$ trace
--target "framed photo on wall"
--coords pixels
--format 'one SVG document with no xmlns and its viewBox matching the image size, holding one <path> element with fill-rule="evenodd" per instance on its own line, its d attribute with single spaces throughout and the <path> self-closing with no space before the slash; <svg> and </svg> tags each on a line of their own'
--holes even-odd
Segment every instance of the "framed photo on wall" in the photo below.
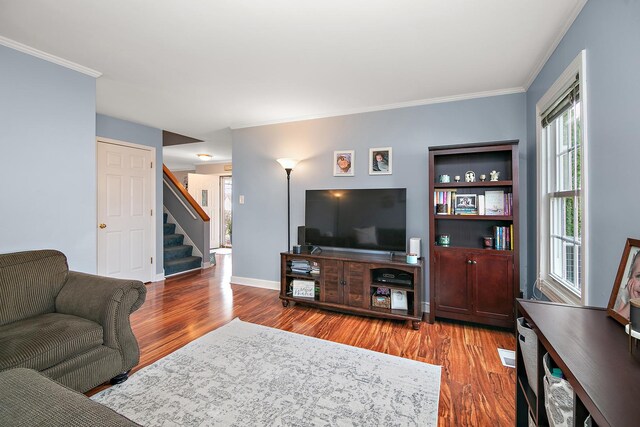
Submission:
<svg viewBox="0 0 640 427">
<path fill-rule="evenodd" d="M 640 240 L 628 238 L 625 245 L 607 309 L 608 315 L 624 325 L 629 324 L 630 308 L 629 299 L 640 298 Z"/>
<path fill-rule="evenodd" d="M 370 148 L 369 153 L 369 175 L 383 175 L 392 174 L 392 147 L 383 147 L 381 148 Z"/>
<path fill-rule="evenodd" d="M 334 152 L 333 161 L 333 176 L 354 176 L 355 150 L 339 150 Z"/>
</svg>

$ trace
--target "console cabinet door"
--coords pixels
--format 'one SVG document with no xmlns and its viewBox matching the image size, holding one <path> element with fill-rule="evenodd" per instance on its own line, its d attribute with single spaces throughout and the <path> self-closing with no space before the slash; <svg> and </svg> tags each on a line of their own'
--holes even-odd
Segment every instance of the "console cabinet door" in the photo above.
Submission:
<svg viewBox="0 0 640 427">
<path fill-rule="evenodd" d="M 452 249 L 450 250 L 436 251 L 433 267 L 435 272 L 436 306 L 436 312 L 445 311 L 462 314 L 471 314 L 472 311 L 470 286 L 468 286 L 468 276 L 471 265 L 466 262 L 470 259 L 465 252 Z"/>
<path fill-rule="evenodd" d="M 348 262 L 344 262 L 344 280 L 345 284 L 344 289 L 344 304 L 351 306 L 363 308 L 368 308 L 368 298 L 365 298 L 365 292 L 369 287 L 369 281 L 365 273 L 369 271 L 366 264 L 362 263 Z"/>
<path fill-rule="evenodd" d="M 322 267 L 323 282 L 321 298 L 323 302 L 341 304 L 343 303 L 343 287 L 341 283 L 342 277 L 342 262 L 334 260 L 323 260 L 321 269 Z"/>
<path fill-rule="evenodd" d="M 473 290 L 474 310 L 476 315 L 491 318 L 507 321 L 514 321 L 514 315 L 513 266 L 513 257 L 511 253 L 503 254 L 496 252 L 483 254 L 479 253 L 471 255 L 474 261 L 472 272 L 473 276 L 471 281 Z"/>
</svg>

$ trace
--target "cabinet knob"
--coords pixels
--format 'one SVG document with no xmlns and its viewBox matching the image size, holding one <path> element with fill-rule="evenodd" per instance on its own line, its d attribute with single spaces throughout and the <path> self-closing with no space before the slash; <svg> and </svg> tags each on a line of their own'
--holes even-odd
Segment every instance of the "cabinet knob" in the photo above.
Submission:
<svg viewBox="0 0 640 427">
<path fill-rule="evenodd" d="M 472 260 L 467 260 L 468 265 L 469 264 L 472 264 Z"/>
<path fill-rule="evenodd" d="M 472 261 L 473 264 L 477 264 L 477 261 L 475 260 Z"/>
</svg>

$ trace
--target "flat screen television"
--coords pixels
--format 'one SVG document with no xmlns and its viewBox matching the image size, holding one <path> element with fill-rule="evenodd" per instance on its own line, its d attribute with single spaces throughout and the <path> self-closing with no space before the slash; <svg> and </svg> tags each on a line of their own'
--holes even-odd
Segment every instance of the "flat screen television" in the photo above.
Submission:
<svg viewBox="0 0 640 427">
<path fill-rule="evenodd" d="M 307 190 L 305 204 L 305 244 L 324 247 L 375 250 L 384 251 L 406 251 L 406 188 L 394 188 L 392 189 L 361 189 Z"/>
</svg>

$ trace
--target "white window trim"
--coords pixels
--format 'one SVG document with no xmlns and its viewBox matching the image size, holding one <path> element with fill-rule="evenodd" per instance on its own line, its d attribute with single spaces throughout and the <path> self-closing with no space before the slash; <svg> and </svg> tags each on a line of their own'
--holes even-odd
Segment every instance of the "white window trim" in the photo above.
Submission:
<svg viewBox="0 0 640 427">
<path fill-rule="evenodd" d="M 536 286 L 548 299 L 557 302 L 580 305 L 589 305 L 589 265 L 588 258 L 589 214 L 587 209 L 588 203 L 588 122 L 587 108 L 588 104 L 586 70 L 586 51 L 582 50 L 567 68 L 554 83 L 536 105 L 537 182 L 537 277 Z M 583 237 L 581 247 L 582 262 L 581 269 L 581 295 L 573 292 L 551 277 L 549 273 L 550 264 L 549 257 L 550 250 L 549 245 L 549 200 L 543 194 L 547 188 L 547 147 L 543 142 L 540 116 L 570 85 L 575 79 L 576 74 L 579 74 L 580 96 L 580 109 L 582 140 L 581 206 L 582 214 L 582 229 Z"/>
</svg>

